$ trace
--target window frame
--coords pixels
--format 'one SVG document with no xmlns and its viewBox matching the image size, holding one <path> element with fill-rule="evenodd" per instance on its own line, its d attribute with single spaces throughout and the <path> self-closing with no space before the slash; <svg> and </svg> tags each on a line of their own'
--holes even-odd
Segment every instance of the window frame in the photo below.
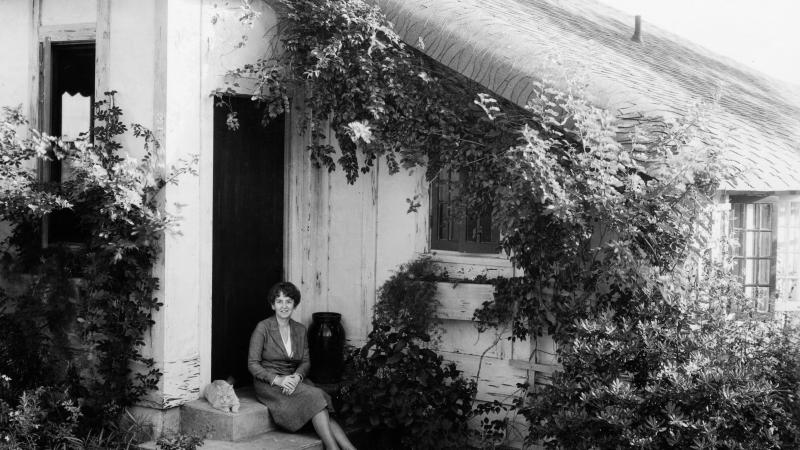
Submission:
<svg viewBox="0 0 800 450">
<path fill-rule="evenodd" d="M 745 283 L 745 273 L 740 273 L 737 263 L 737 274 L 741 277 L 742 287 L 745 291 L 749 287 L 756 289 L 760 287 L 768 287 L 768 294 L 766 304 L 766 310 L 759 309 L 758 296 L 752 298 L 758 313 L 772 313 L 775 309 L 777 286 L 778 233 L 779 197 L 772 193 L 758 195 L 740 195 L 730 196 L 728 202 L 731 206 L 730 211 L 729 224 L 731 234 L 739 245 L 741 250 L 740 256 L 736 251 L 732 256 L 734 261 L 753 259 L 757 261 L 766 260 L 770 262 L 770 267 L 767 286 L 758 282 L 757 272 L 753 283 Z M 743 232 L 745 237 L 748 233 L 763 233 L 767 229 L 770 233 L 769 257 L 747 255 L 747 241 L 739 239 L 735 232 Z M 771 210 L 769 228 L 762 226 L 749 229 L 747 225 L 748 218 L 746 214 L 747 205 L 760 205 L 770 205 Z M 736 205 L 743 205 L 745 213 L 742 219 L 744 228 L 735 228 L 736 212 Z"/>
<path fill-rule="evenodd" d="M 47 35 L 39 42 L 38 93 L 38 122 L 40 131 L 49 135 L 61 134 L 61 123 L 55 124 L 56 119 L 61 119 L 61 111 L 55 111 L 62 103 L 56 88 L 63 87 L 57 79 L 56 64 L 61 62 L 70 52 L 81 53 L 90 52 L 93 57 L 89 58 L 93 62 L 91 82 L 92 88 L 89 98 L 89 116 L 90 122 L 88 131 L 91 135 L 94 124 L 94 120 L 92 112 L 97 93 L 97 42 L 93 39 L 69 39 L 54 41 Z M 65 242 L 59 234 L 53 232 L 53 227 L 58 227 L 60 223 L 71 223 L 69 218 L 56 217 L 49 214 L 42 217 L 41 248 L 47 248 L 57 242 Z M 60 183 L 62 174 L 61 162 L 53 160 L 49 161 L 38 157 L 36 162 L 38 181 L 46 183 Z"/>
<path fill-rule="evenodd" d="M 457 196 L 453 196 L 446 201 L 440 202 L 441 183 L 457 184 L 459 180 L 453 181 L 438 177 L 430 183 L 430 208 L 429 245 L 431 250 L 453 251 L 461 253 L 495 255 L 501 253 L 499 228 L 492 223 L 490 234 L 490 241 L 486 242 L 467 241 L 467 223 L 468 217 L 466 212 L 459 218 L 460 214 L 450 214 L 452 222 L 449 234 L 455 239 L 443 239 L 438 237 L 441 224 L 440 203 L 451 203 Z M 452 195 L 458 189 L 450 189 L 447 195 Z M 441 174 L 447 173 L 446 169 L 442 168 Z M 488 213 L 491 217 L 491 208 Z M 482 221 L 479 216 L 478 222 Z"/>
</svg>

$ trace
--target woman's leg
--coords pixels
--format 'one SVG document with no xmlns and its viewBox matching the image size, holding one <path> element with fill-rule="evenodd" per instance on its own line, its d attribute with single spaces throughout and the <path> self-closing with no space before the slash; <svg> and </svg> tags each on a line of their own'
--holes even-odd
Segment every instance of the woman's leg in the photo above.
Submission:
<svg viewBox="0 0 800 450">
<path fill-rule="evenodd" d="M 340 447 L 344 450 L 355 450 L 355 448 L 340 425 L 332 418 L 330 418 L 330 428 L 335 439 Z"/>
<path fill-rule="evenodd" d="M 339 448 L 332 432 L 331 421 L 327 409 L 322 409 L 321 411 L 312 417 L 312 423 L 315 430 L 323 442 L 326 450 L 339 450 Z"/>
</svg>

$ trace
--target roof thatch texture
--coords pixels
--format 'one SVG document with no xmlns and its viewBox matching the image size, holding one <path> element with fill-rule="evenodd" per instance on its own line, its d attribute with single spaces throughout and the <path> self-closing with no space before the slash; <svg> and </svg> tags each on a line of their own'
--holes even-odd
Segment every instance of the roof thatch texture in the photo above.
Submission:
<svg viewBox="0 0 800 450">
<path fill-rule="evenodd" d="M 589 83 L 587 94 L 593 103 L 625 114 L 633 110 L 666 116 L 683 113 L 692 101 L 719 99 L 720 110 L 712 119 L 711 127 L 716 135 L 727 140 L 731 150 L 727 157 L 745 170 L 732 190 L 751 191 L 775 191 L 800 190 L 800 87 L 780 82 L 711 52 L 649 24 L 644 20 L 641 43 L 632 41 L 635 18 L 591 0 L 372 0 L 378 4 L 404 40 L 435 59 L 469 77 L 517 104 L 525 105 L 532 91 L 531 80 L 557 77 L 567 70 L 585 75 Z"/>
</svg>

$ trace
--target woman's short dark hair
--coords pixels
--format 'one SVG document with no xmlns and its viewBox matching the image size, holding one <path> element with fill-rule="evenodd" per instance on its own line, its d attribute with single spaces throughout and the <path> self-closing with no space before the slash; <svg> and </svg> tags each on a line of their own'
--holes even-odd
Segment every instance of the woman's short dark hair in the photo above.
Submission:
<svg viewBox="0 0 800 450">
<path fill-rule="evenodd" d="M 292 282 L 280 282 L 273 285 L 268 292 L 268 298 L 270 305 L 274 305 L 275 301 L 280 295 L 282 293 L 293 300 L 296 307 L 301 301 L 301 295 L 297 287 Z"/>
</svg>

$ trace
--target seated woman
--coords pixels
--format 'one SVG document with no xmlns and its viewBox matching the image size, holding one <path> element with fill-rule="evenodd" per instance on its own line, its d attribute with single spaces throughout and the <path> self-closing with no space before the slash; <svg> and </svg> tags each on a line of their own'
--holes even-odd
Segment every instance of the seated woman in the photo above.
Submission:
<svg viewBox="0 0 800 450">
<path fill-rule="evenodd" d="M 326 450 L 354 450 L 353 446 L 340 426 L 329 416 L 328 409 L 332 408 L 330 397 L 305 378 L 310 367 L 306 328 L 301 324 L 291 319 L 292 313 L 300 301 L 300 292 L 291 282 L 281 282 L 271 287 L 268 293 L 268 301 L 276 314 L 258 323 L 252 334 L 249 346 L 248 367 L 254 378 L 255 391 L 258 399 L 267 406 L 276 424 L 292 432 L 296 431 L 310 420 L 324 444 Z"/>
</svg>

